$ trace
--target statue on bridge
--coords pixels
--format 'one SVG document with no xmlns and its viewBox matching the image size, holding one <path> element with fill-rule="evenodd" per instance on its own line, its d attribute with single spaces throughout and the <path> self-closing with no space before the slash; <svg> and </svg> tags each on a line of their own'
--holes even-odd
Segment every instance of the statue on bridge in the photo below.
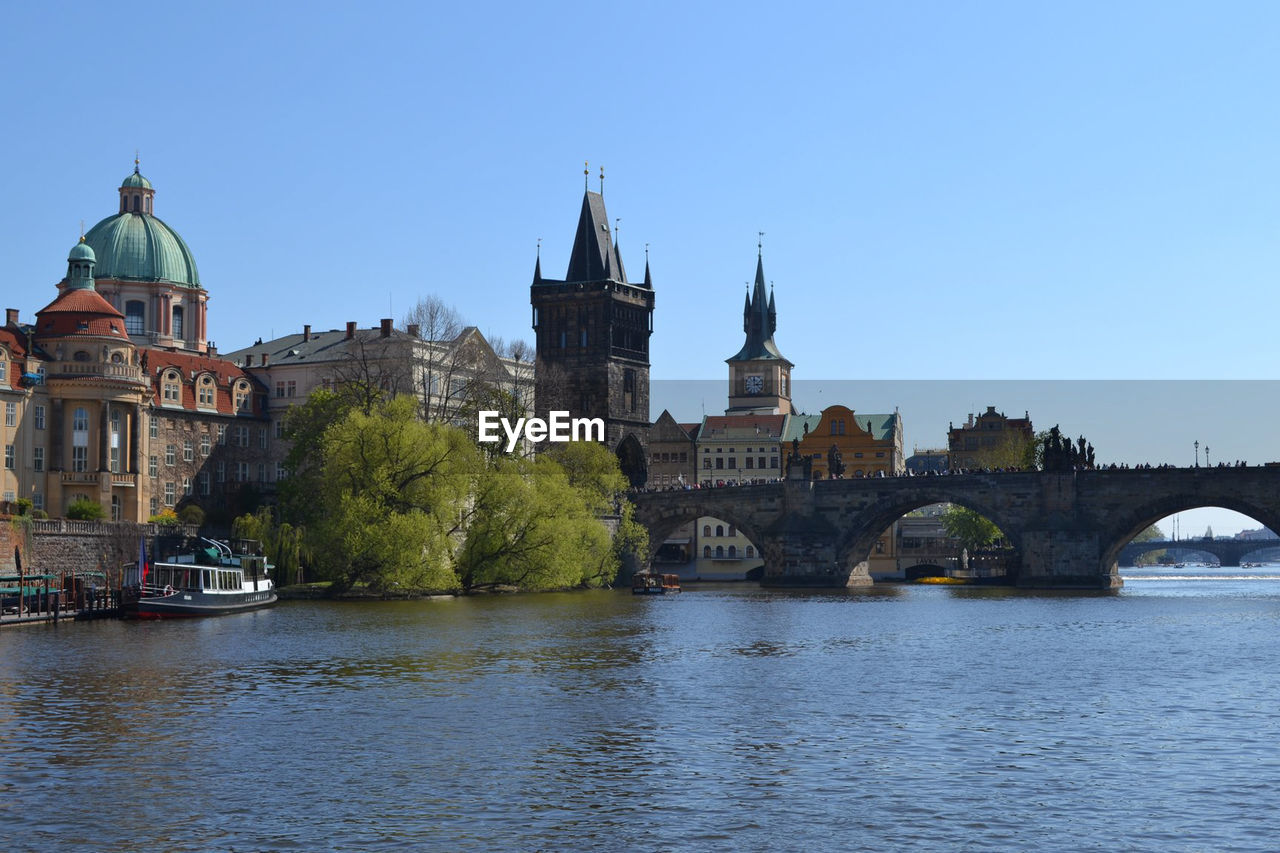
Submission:
<svg viewBox="0 0 1280 853">
<path fill-rule="evenodd" d="M 801 441 L 797 438 L 793 438 L 791 451 L 788 455 L 786 461 L 786 478 L 791 479 L 803 478 L 807 480 L 811 478 L 812 460 L 800 452 L 799 446 Z"/>
<path fill-rule="evenodd" d="M 832 443 L 827 455 L 828 465 L 828 477 L 831 479 L 838 479 L 843 477 L 845 467 L 842 461 L 842 456 L 837 445 Z"/>
<path fill-rule="evenodd" d="M 1062 435 L 1058 425 L 1050 429 L 1045 441 L 1042 460 L 1042 469 L 1047 472 L 1067 472 L 1079 469 L 1093 469 L 1095 465 L 1095 452 L 1093 446 L 1081 435 L 1076 442 Z"/>
</svg>

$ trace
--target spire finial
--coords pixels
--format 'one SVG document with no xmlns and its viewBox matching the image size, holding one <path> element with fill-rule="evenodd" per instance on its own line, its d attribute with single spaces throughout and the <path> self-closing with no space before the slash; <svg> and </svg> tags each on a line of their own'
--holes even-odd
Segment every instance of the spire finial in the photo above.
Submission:
<svg viewBox="0 0 1280 853">
<path fill-rule="evenodd" d="M 604 179 L 604 171 L 603 166 L 600 166 L 599 183 L 600 181 L 600 193 L 603 197 Z"/>
<path fill-rule="evenodd" d="M 135 174 L 139 174 L 140 166 L 140 157 L 139 150 L 135 147 Z"/>
<path fill-rule="evenodd" d="M 645 253 L 646 263 L 648 263 L 649 257 L 649 246 L 650 244 L 646 242 L 645 245 Z"/>
<path fill-rule="evenodd" d="M 540 261 L 540 256 L 541 238 L 537 238 L 536 256 Z"/>
<path fill-rule="evenodd" d="M 618 237 L 620 218 L 615 218 L 614 239 L 615 244 L 617 243 Z"/>
<path fill-rule="evenodd" d="M 589 161 L 584 160 L 584 190 L 589 190 L 589 184 L 588 186 L 589 176 Z"/>
<path fill-rule="evenodd" d="M 762 255 L 762 239 L 765 234 L 766 233 L 762 231 L 758 231 L 758 255 Z"/>
<path fill-rule="evenodd" d="M 85 235 L 84 222 L 83 218 L 80 222 L 80 233 L 79 242 L 84 243 L 85 241 Z"/>
</svg>

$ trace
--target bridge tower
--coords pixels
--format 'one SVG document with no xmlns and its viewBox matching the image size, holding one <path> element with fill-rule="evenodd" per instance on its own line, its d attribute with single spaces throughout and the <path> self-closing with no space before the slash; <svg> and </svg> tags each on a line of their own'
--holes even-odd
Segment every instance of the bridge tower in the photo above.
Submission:
<svg viewBox="0 0 1280 853">
<path fill-rule="evenodd" d="M 754 288 L 747 296 L 744 308 L 743 325 L 746 338 L 741 350 L 728 359 L 730 391 L 727 415 L 750 414 L 791 414 L 791 370 L 794 365 L 781 354 L 773 339 L 776 328 L 776 305 L 771 291 L 766 300 L 762 253 L 758 253 Z"/>
<path fill-rule="evenodd" d="M 647 438 L 649 426 L 649 340 L 652 330 L 654 295 L 647 257 L 643 283 L 628 282 L 615 236 L 611 232 L 602 193 L 585 192 L 568 268 L 563 281 L 542 277 L 539 251 L 531 287 L 532 321 L 536 344 L 535 412 L 542 418 L 551 410 L 570 412 L 572 417 L 602 418 L 607 445 L 618 454 L 623 471 L 636 486 L 647 480 Z"/>
</svg>

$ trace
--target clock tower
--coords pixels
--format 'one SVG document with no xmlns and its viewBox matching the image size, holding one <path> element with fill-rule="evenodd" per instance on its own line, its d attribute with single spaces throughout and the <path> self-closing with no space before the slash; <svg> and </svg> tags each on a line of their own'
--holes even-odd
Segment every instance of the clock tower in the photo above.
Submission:
<svg viewBox="0 0 1280 853">
<path fill-rule="evenodd" d="M 773 340 L 776 324 L 776 310 L 772 291 L 766 300 L 762 256 L 758 254 L 755 282 L 753 290 L 746 299 L 744 310 L 744 330 L 747 338 L 738 353 L 728 359 L 730 388 L 727 415 L 748 414 L 791 414 L 791 370 L 794 365 L 781 354 Z"/>
</svg>

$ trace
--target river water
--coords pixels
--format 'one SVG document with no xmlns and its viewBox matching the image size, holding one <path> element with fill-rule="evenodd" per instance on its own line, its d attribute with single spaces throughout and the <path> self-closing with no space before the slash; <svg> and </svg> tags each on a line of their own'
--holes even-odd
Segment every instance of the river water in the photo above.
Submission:
<svg viewBox="0 0 1280 853">
<path fill-rule="evenodd" d="M 200 621 L 157 623 L 102 622 L 8 628 L 0 632 L 0 830 L 7 850 L 1006 850 L 1275 850 L 1280 822 L 1272 800 L 1280 785 L 1280 567 L 1133 572 L 1118 594 L 1055 594 L 972 587 L 884 587 L 865 594 L 766 592 L 748 585 L 696 587 L 678 596 L 643 598 L 610 591 L 392 603 L 285 602 L 268 611 Z"/>
</svg>

